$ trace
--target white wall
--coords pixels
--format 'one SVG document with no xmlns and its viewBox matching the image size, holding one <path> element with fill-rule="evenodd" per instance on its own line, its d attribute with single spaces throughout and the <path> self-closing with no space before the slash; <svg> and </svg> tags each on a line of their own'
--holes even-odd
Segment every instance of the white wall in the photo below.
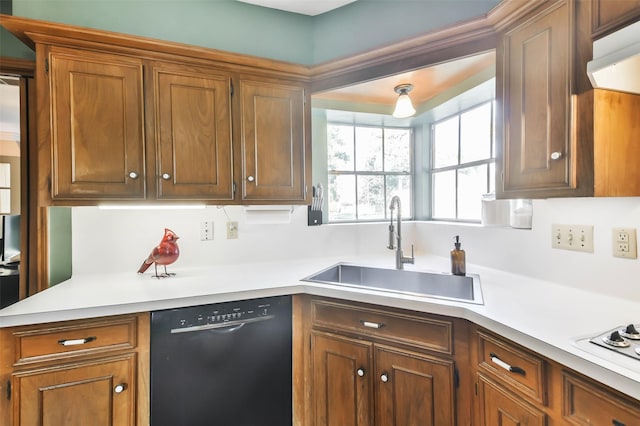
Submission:
<svg viewBox="0 0 640 426">
<path fill-rule="evenodd" d="M 381 251 L 386 250 L 387 226 L 379 223 L 361 225 L 307 226 L 307 206 L 295 207 L 289 224 L 250 224 L 241 206 L 228 206 L 224 209 L 213 206 L 202 210 L 101 210 L 95 207 L 76 207 L 72 209 L 72 252 L 73 274 L 94 272 L 103 270 L 122 271 L 136 271 L 154 246 L 158 244 L 166 226 L 180 236 L 179 243 L 181 254 L 174 267 L 185 267 L 266 261 L 277 259 L 290 259 Z M 214 241 L 200 241 L 200 221 L 214 220 Z M 239 222 L 239 237 L 236 241 L 226 239 L 227 214 L 230 220 Z"/>
<path fill-rule="evenodd" d="M 231 206 L 225 208 L 230 219 L 239 221 L 239 240 L 226 240 L 226 217 L 223 209 L 211 207 L 201 210 L 174 211 L 100 210 L 94 207 L 78 207 L 72 209 L 73 231 L 73 274 L 92 273 L 103 271 L 136 271 L 153 246 L 160 241 L 165 226 L 180 235 L 181 257 L 173 267 L 178 268 L 216 264 L 250 262 L 348 254 L 392 254 L 387 251 L 387 223 L 307 227 L 306 207 L 296 207 L 289 224 L 260 225 L 247 223 L 242 207 Z M 527 230 L 429 222 L 418 222 L 404 226 L 406 251 L 413 242 L 418 253 L 448 257 L 454 235 L 459 235 L 467 255 L 468 271 L 472 272 L 475 264 L 608 294 L 640 300 L 640 260 L 612 258 L 611 228 L 620 226 L 640 228 L 640 198 L 621 198 L 603 199 L 586 198 L 582 199 L 562 199 L 534 200 L 533 229 Z M 551 248 L 551 223 L 594 225 L 594 253 L 571 252 Z M 214 241 L 199 241 L 199 221 L 214 220 Z"/>
<path fill-rule="evenodd" d="M 557 283 L 622 297 L 629 297 L 640 302 L 640 260 L 616 258 L 612 257 L 612 242 L 611 235 L 613 227 L 634 227 L 640 232 L 640 198 L 584 198 L 533 200 L 533 225 L 531 230 L 466 226 L 424 222 L 417 225 L 415 235 L 416 245 L 430 253 L 446 257 L 453 246 L 453 236 L 459 234 L 466 253 L 467 262 L 534 277 Z M 587 253 L 561 250 L 552 248 L 552 224 L 594 225 L 594 253 Z"/>
</svg>

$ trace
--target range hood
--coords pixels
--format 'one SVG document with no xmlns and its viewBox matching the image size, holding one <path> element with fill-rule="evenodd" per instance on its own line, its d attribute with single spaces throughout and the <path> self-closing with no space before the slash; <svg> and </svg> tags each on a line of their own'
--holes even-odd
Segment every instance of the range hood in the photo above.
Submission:
<svg viewBox="0 0 640 426">
<path fill-rule="evenodd" d="M 594 42 L 593 47 L 593 60 L 587 64 L 587 73 L 594 88 L 598 88 L 640 94 L 640 20 Z"/>
</svg>

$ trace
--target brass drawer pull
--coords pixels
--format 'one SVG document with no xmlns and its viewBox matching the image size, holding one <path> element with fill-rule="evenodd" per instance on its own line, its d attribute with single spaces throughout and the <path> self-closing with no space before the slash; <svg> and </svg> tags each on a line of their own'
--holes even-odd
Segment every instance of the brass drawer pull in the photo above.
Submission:
<svg viewBox="0 0 640 426">
<path fill-rule="evenodd" d="M 383 323 L 378 323 L 361 320 L 361 324 L 365 327 L 376 329 L 380 329 L 380 328 L 384 327 L 385 324 Z"/>
<path fill-rule="evenodd" d="M 90 336 L 92 337 L 88 337 L 80 339 L 63 339 L 58 341 L 58 345 L 59 344 L 63 346 L 67 346 L 82 345 L 96 340 L 97 338 L 94 336 Z"/>
<path fill-rule="evenodd" d="M 526 375 L 526 371 L 521 368 L 516 366 L 512 366 L 507 363 L 503 361 L 494 353 L 490 353 L 491 361 L 507 371 L 512 372 L 517 374 Z"/>
</svg>

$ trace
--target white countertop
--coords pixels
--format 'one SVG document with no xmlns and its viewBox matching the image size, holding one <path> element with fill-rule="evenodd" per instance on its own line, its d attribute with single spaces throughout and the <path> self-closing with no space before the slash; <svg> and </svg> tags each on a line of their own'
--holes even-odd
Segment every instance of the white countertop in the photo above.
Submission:
<svg viewBox="0 0 640 426">
<path fill-rule="evenodd" d="M 296 259 L 290 261 L 253 263 L 181 269 L 177 266 L 170 269 L 177 276 L 161 279 L 153 278 L 150 273 L 111 273 L 77 276 L 0 311 L 0 327 L 5 327 L 122 314 L 278 295 L 305 293 L 463 318 L 482 326 L 609 386 L 640 400 L 640 361 L 629 358 L 621 364 L 615 361 L 625 357 L 603 348 L 597 356 L 584 350 L 577 341 L 637 320 L 640 304 L 613 297 L 468 264 L 467 272 L 480 275 L 484 304 L 480 305 L 323 284 L 300 281 L 305 277 L 339 262 L 347 262 L 380 267 L 394 268 L 394 256 L 390 254 L 384 257 L 375 256 Z M 414 265 L 405 265 L 406 270 L 446 271 L 449 267 L 448 259 L 431 256 L 419 256 Z"/>
</svg>

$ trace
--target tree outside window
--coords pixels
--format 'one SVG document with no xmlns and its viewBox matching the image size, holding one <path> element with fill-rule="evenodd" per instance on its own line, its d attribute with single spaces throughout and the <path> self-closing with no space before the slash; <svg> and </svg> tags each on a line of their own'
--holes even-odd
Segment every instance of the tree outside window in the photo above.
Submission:
<svg viewBox="0 0 640 426">
<path fill-rule="evenodd" d="M 404 218 L 412 218 L 412 132 L 410 128 L 391 128 L 376 126 L 363 126 L 334 123 L 328 123 L 327 128 L 328 175 L 328 202 L 329 208 L 328 217 L 330 222 L 374 221 L 387 219 L 389 202 L 394 195 L 398 195 L 402 201 Z"/>
</svg>

